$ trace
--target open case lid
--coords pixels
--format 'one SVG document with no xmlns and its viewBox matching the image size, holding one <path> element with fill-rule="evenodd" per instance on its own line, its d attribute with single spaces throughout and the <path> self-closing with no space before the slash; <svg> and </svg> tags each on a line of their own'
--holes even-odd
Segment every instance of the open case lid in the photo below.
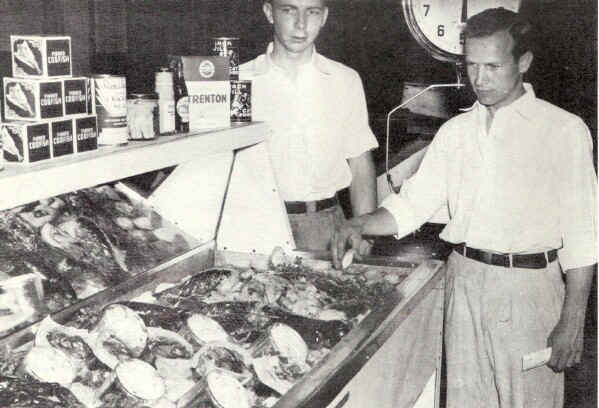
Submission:
<svg viewBox="0 0 599 408">
<path fill-rule="evenodd" d="M 295 248 L 290 226 L 283 202 L 279 195 L 267 149 L 264 142 L 232 152 L 224 152 L 198 160 L 185 162 L 178 166 L 160 186 L 149 196 L 148 201 L 159 213 L 202 242 L 215 239 L 218 249 L 244 252 L 271 253 L 276 246 L 283 247 L 286 251 Z"/>
</svg>

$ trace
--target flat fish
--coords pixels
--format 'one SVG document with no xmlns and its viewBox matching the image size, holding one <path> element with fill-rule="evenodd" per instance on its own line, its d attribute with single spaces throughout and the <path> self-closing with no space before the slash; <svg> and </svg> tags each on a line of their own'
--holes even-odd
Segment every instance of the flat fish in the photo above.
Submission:
<svg viewBox="0 0 599 408">
<path fill-rule="evenodd" d="M 229 335 L 239 342 L 251 342 L 257 338 L 260 334 L 260 328 L 266 326 L 268 322 L 260 311 L 261 304 L 257 302 L 244 302 L 228 301 L 209 303 L 202 302 L 198 297 L 193 296 L 181 300 L 177 306 L 191 313 L 199 313 L 209 317 L 218 322 Z"/>
<path fill-rule="evenodd" d="M 155 295 L 160 300 L 164 300 L 171 304 L 176 303 L 182 298 L 193 296 L 200 296 L 209 295 L 221 282 L 232 274 L 232 270 L 226 269 L 212 268 L 196 273 L 192 277 L 181 284 L 167 289 Z"/>
<path fill-rule="evenodd" d="M 97 225 L 90 219 L 83 217 L 77 217 L 65 220 L 57 226 L 48 223 L 42 227 L 41 232 L 42 240 L 48 245 L 59 251 L 73 263 L 79 264 L 96 272 L 102 276 L 109 285 L 115 285 L 125 280 L 130 276 L 123 263 L 124 255 L 116 250 L 116 248 Z"/>
<path fill-rule="evenodd" d="M 156 304 L 130 301 L 117 302 L 117 303 L 125 306 L 136 312 L 142 319 L 147 327 L 159 327 L 176 332 L 180 330 L 185 323 L 185 319 L 188 315 L 187 311 L 183 309 L 177 309 Z"/>
<path fill-rule="evenodd" d="M 297 331 L 302 337 L 310 349 L 317 349 L 321 347 L 331 348 L 340 341 L 342 337 L 348 333 L 352 327 L 351 323 L 339 320 L 332 320 L 326 321 L 313 319 L 290 313 L 280 308 L 271 306 L 264 306 L 261 311 L 264 314 L 269 318 L 271 322 L 279 322 L 288 325 Z"/>
</svg>

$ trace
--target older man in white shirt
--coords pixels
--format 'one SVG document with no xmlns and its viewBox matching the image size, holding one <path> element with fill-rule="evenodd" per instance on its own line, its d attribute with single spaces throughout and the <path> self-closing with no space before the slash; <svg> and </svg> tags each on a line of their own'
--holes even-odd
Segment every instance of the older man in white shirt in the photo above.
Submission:
<svg viewBox="0 0 599 408">
<path fill-rule="evenodd" d="M 343 212 L 337 200 L 337 192 L 349 186 L 353 215 L 360 215 L 374 210 L 376 206 L 376 192 L 375 171 L 370 151 L 379 146 L 369 126 L 364 90 L 358 73 L 345 65 L 327 58 L 317 52 L 313 44 L 327 19 L 328 9 L 323 0 L 271 0 L 264 3 L 263 10 L 274 31 L 273 42 L 269 44 L 266 53 L 240 66 L 240 78 L 252 80 L 252 115 L 254 120 L 268 122 L 271 130 L 268 139 L 269 151 L 281 197 L 285 202 L 297 248 L 303 249 L 327 249 L 335 226 L 344 220 Z"/>
<path fill-rule="evenodd" d="M 502 9 L 490 9 L 470 18 L 465 29 L 465 52 L 469 78 L 478 100 L 470 110 L 446 122 L 434 138 L 417 173 L 403 185 L 400 194 L 389 196 L 375 212 L 349 221 L 336 230 L 332 250 L 337 266 L 347 245 L 357 246 L 364 235 L 397 234 L 400 238 L 423 224 L 441 207 L 448 206 L 450 219 L 440 237 L 456 246 L 447 263 L 447 285 L 445 338 L 447 365 L 447 408 L 480 407 L 546 408 L 563 406 L 563 370 L 581 361 L 586 307 L 597 257 L 597 179 L 592 161 L 592 141 L 588 129 L 580 118 L 536 97 L 531 86 L 523 83 L 523 76 L 532 63 L 531 26 L 515 13 Z M 522 356 L 552 346 L 549 365 L 522 372 Z"/>
</svg>

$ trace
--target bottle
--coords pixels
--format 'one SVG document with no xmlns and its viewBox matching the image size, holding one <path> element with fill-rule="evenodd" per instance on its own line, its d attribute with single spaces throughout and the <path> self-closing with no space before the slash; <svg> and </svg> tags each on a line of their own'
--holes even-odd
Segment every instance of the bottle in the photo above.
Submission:
<svg viewBox="0 0 599 408">
<path fill-rule="evenodd" d="M 178 59 L 176 63 L 176 68 L 174 74 L 174 88 L 175 110 L 175 130 L 180 133 L 181 132 L 189 132 L 189 120 L 188 93 L 184 78 L 183 67 L 182 60 Z"/>
<path fill-rule="evenodd" d="M 160 71 L 155 73 L 155 91 L 158 95 L 159 121 L 159 134 L 164 135 L 173 134 L 175 131 L 175 105 L 174 92 L 173 73 L 167 68 L 160 68 Z"/>
</svg>

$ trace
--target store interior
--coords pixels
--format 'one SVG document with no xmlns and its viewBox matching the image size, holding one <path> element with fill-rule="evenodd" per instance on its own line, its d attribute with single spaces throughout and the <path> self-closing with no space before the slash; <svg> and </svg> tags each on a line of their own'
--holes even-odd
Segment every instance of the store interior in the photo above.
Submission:
<svg viewBox="0 0 599 408">
<path fill-rule="evenodd" d="M 246 61 L 264 52 L 271 35 L 270 27 L 262 15 L 262 0 L 235 0 L 225 1 L 203 0 L 28 0 L 21 2 L 0 0 L 0 77 L 11 75 L 9 34 L 56 33 L 72 36 L 73 73 L 80 76 L 98 73 L 126 75 L 128 92 L 147 92 L 152 89 L 155 70 L 166 64 L 167 55 L 207 55 L 210 37 L 240 37 L 240 61 Z M 317 43 L 318 51 L 357 70 L 364 84 L 371 125 L 381 147 L 374 152 L 378 175 L 385 170 L 385 144 L 388 137 L 390 159 L 395 165 L 429 143 L 437 129 L 447 118 L 402 110 L 394 119 L 388 136 L 385 126 L 387 113 L 402 101 L 406 83 L 428 84 L 454 82 L 461 68 L 433 58 L 415 41 L 406 25 L 400 0 L 329 0 L 329 18 Z M 538 39 L 532 68 L 525 79 L 533 84 L 538 96 L 582 117 L 590 129 L 594 140 L 595 167 L 597 161 L 597 2 L 593 0 L 568 1 L 550 0 L 523 0 L 521 10 L 536 26 Z M 595 280 L 587 314 L 584 357 L 581 365 L 566 372 L 566 408 L 597 407 L 597 285 Z M 389 256 L 411 255 L 426 258 L 444 259 L 451 249 L 437 238 L 444 225 L 429 223 L 415 233 L 398 241 L 390 237 L 377 240 L 375 254 Z M 473 102 L 473 93 L 468 89 L 448 91 L 443 102 L 449 117 Z M 142 188 L 151 185 L 155 172 L 134 179 Z"/>
</svg>

